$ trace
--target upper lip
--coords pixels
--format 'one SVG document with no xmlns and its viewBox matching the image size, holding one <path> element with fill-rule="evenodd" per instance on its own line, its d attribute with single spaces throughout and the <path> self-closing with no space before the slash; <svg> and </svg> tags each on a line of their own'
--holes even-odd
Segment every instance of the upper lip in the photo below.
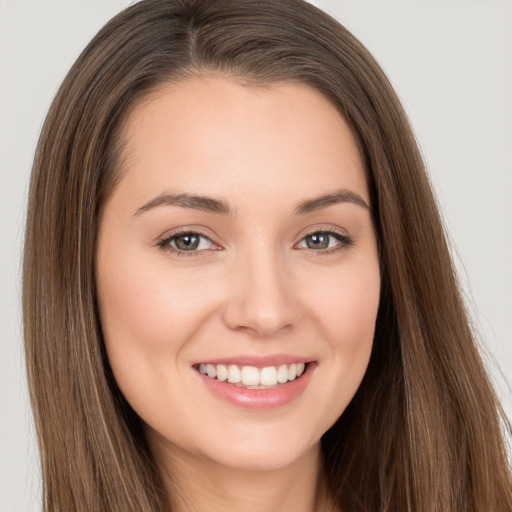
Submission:
<svg viewBox="0 0 512 512">
<path fill-rule="evenodd" d="M 247 355 L 242 355 L 200 360 L 195 363 L 194 366 L 200 364 L 208 364 L 217 365 L 222 364 L 227 365 L 250 366 L 259 367 L 278 366 L 284 364 L 308 363 L 314 361 L 314 358 L 289 354 L 273 354 L 263 355 L 245 354 Z"/>
</svg>

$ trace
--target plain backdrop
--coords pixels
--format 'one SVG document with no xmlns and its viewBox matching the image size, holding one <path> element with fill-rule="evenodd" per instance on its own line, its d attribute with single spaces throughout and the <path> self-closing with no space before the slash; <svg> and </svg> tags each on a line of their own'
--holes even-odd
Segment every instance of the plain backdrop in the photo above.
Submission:
<svg viewBox="0 0 512 512">
<path fill-rule="evenodd" d="M 405 106 L 424 154 L 443 213 L 469 306 L 482 336 L 486 360 L 507 413 L 512 417 L 512 398 L 510 388 L 512 367 L 512 2 L 507 0 L 319 0 L 313 2 L 340 20 L 368 47 L 386 71 Z M 36 449 L 26 389 L 22 351 L 20 311 L 20 265 L 25 203 L 32 157 L 44 116 L 61 80 L 83 47 L 109 18 L 131 2 L 119 0 L 0 0 L 0 361 L 0 512 L 32 512 L 40 509 L 40 481 Z"/>
</svg>

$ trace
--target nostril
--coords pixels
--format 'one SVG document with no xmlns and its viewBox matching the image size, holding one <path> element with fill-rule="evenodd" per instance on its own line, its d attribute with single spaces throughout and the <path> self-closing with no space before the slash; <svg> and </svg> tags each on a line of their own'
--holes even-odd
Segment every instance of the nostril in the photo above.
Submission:
<svg viewBox="0 0 512 512">
<path fill-rule="evenodd" d="M 279 273 L 276 269 L 264 272 L 261 268 L 259 272 L 253 268 L 250 279 L 237 280 L 226 302 L 222 313 L 224 322 L 230 329 L 242 332 L 252 337 L 265 338 L 273 336 L 277 333 L 294 325 L 297 319 L 297 310 L 295 302 L 286 290 L 283 273 Z M 257 262 L 252 266 L 261 267 L 263 263 Z M 269 266 L 265 264 L 265 270 Z"/>
</svg>

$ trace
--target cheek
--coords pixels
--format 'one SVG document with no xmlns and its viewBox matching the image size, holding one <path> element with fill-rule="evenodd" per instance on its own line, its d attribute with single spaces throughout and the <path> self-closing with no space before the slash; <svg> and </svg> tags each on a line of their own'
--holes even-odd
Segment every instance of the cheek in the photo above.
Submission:
<svg viewBox="0 0 512 512">
<path fill-rule="evenodd" d="M 168 420 L 165 411 L 176 410 L 182 406 L 183 394 L 170 392 L 176 388 L 176 382 L 186 382 L 186 369 L 182 363 L 190 344 L 214 310 L 212 297 L 203 289 L 201 294 L 199 288 L 201 283 L 174 272 L 169 277 L 169 269 L 164 265 L 153 266 L 147 261 L 133 259 L 119 260 L 114 264 L 99 266 L 97 278 L 101 323 L 109 362 L 119 388 L 132 407 L 145 422 L 165 425 Z M 168 394 L 162 391 L 168 389 Z"/>
<path fill-rule="evenodd" d="M 347 395 L 344 399 L 347 404 L 363 377 L 367 367 L 373 343 L 375 324 L 379 304 L 380 292 L 380 274 L 378 263 L 354 269 L 353 267 L 318 283 L 321 288 L 321 292 L 312 297 L 310 302 L 313 313 L 322 332 L 322 336 L 328 346 L 327 351 L 331 372 L 330 377 L 333 389 L 338 390 L 341 383 Z"/>
<path fill-rule="evenodd" d="M 187 339 L 191 335 L 199 320 L 205 314 L 207 297 L 199 293 L 197 282 L 178 275 L 166 276 L 161 269 L 151 268 L 146 262 L 120 262 L 116 265 L 111 265 L 98 275 L 99 298 L 102 324 L 105 336 L 111 344 L 123 339 L 122 344 L 131 343 L 140 344 L 148 348 L 165 348 L 173 345 L 173 340 Z"/>
<path fill-rule="evenodd" d="M 100 266 L 97 278 L 101 322 L 109 361 L 119 386 L 127 396 L 131 393 L 135 375 L 142 393 L 143 386 L 155 387 L 159 378 L 166 380 L 170 373 L 181 371 L 177 364 L 179 356 L 196 333 L 206 322 L 212 310 L 212 301 L 207 292 L 199 293 L 200 283 L 175 273 L 168 277 L 168 269 L 153 266 L 146 262 L 133 259 Z"/>
<path fill-rule="evenodd" d="M 378 263 L 357 268 L 350 267 L 334 275 L 327 275 L 317 282 L 317 292 L 310 301 L 314 313 L 325 332 L 325 337 L 335 345 L 339 342 L 357 346 L 364 340 L 371 339 L 372 341 L 380 294 L 380 275 Z"/>
</svg>

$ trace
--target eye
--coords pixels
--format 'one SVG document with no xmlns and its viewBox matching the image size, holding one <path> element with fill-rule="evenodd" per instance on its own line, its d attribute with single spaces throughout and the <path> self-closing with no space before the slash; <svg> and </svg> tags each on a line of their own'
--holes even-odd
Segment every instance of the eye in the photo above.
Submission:
<svg viewBox="0 0 512 512">
<path fill-rule="evenodd" d="M 300 249 L 312 249 L 314 250 L 331 252 L 331 250 L 334 250 L 346 248 L 352 245 L 353 241 L 349 236 L 333 231 L 316 231 L 307 235 L 301 240 L 297 246 Z"/>
<path fill-rule="evenodd" d="M 186 252 L 192 253 L 210 249 L 215 249 L 217 246 L 207 237 L 199 233 L 190 231 L 191 232 L 182 232 L 176 233 L 166 238 L 157 244 L 162 248 L 176 253 L 180 255 Z"/>
</svg>

